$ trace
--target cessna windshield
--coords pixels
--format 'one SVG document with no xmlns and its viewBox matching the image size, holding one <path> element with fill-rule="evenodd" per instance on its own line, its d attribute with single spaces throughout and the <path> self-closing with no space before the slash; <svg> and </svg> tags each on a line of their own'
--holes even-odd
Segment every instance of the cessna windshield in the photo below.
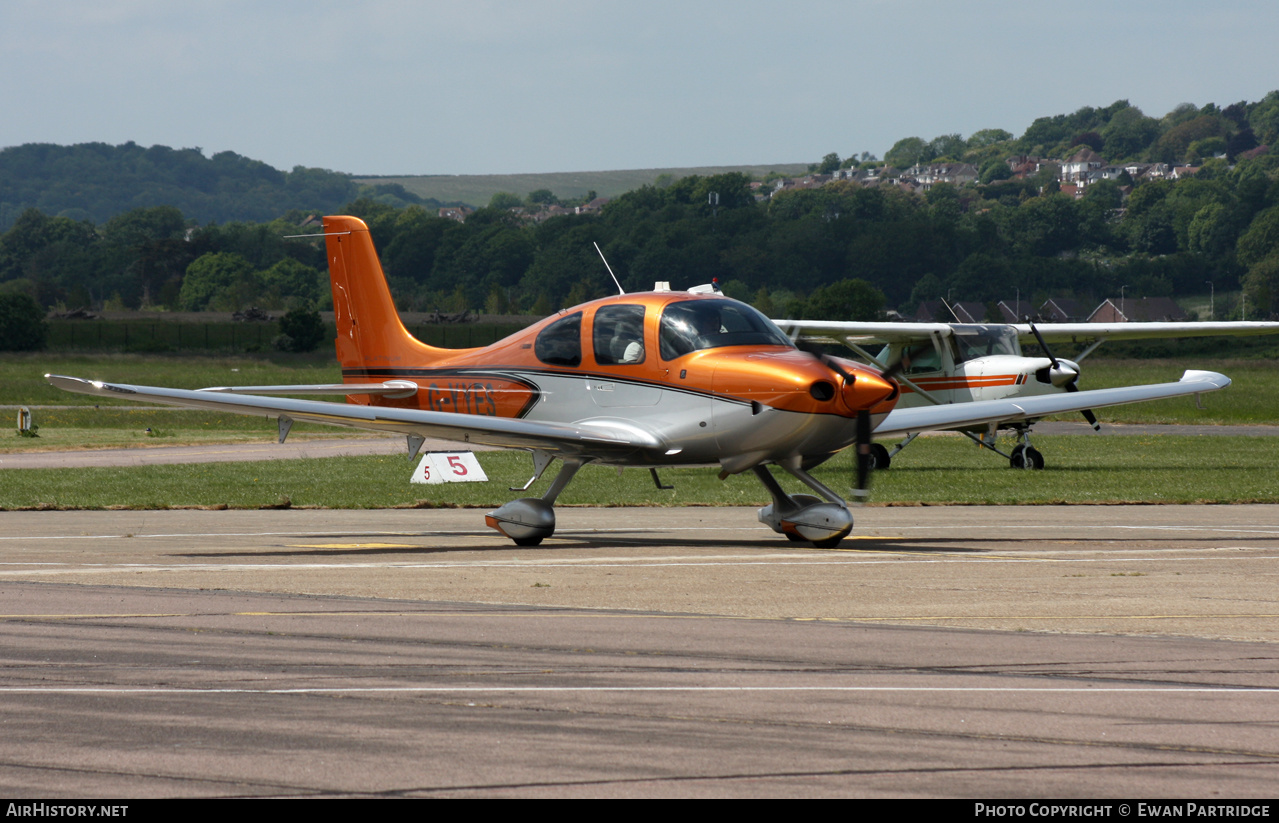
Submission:
<svg viewBox="0 0 1279 823">
<path fill-rule="evenodd" d="M 672 360 L 695 351 L 737 345 L 767 346 L 772 345 L 794 348 L 792 341 L 761 313 L 746 304 L 728 299 L 698 299 L 667 304 L 660 322 L 660 352 L 663 360 Z"/>
<path fill-rule="evenodd" d="M 1009 325 L 952 325 L 956 350 L 955 363 L 988 356 L 997 355 L 1022 356 L 1017 330 Z"/>
</svg>

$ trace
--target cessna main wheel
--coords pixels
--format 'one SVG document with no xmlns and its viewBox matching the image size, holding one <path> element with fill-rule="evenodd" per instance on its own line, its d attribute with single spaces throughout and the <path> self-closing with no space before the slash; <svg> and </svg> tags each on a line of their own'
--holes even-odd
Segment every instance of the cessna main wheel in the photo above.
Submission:
<svg viewBox="0 0 1279 823">
<path fill-rule="evenodd" d="M 887 448 L 877 442 L 870 445 L 870 455 L 872 463 L 871 468 L 876 471 L 887 470 L 890 466 L 891 460 Z"/>
<path fill-rule="evenodd" d="M 1021 469 L 1028 468 L 1036 470 L 1042 470 L 1045 464 L 1042 454 L 1034 448 L 1018 444 L 1011 453 L 1010 466 L 1015 469 Z"/>
</svg>

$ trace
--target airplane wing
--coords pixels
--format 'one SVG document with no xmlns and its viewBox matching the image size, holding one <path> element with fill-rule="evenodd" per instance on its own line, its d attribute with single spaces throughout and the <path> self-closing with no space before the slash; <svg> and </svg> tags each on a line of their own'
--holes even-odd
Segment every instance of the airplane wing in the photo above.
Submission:
<svg viewBox="0 0 1279 823">
<path fill-rule="evenodd" d="M 888 414 L 874 431 L 875 436 L 897 436 L 910 433 L 981 426 L 986 424 L 1038 419 L 1049 415 L 1220 390 L 1231 384 L 1229 378 L 1215 372 L 1187 370 L 1178 382 L 1085 391 L 1001 400 L 982 401 L 911 408 L 897 408 Z"/>
<path fill-rule="evenodd" d="M 1116 323 L 1050 323 L 1036 324 L 1036 328 L 1047 342 L 1086 342 L 1099 339 L 1114 340 L 1215 336 L 1247 336 L 1279 334 L 1279 322 L 1138 322 Z M 1014 324 L 1015 328 L 1023 343 L 1036 342 L 1029 324 Z"/>
<path fill-rule="evenodd" d="M 1144 322 L 1110 323 L 1043 323 L 1035 325 L 1046 342 L 1087 342 L 1095 340 L 1157 339 L 1212 336 L 1250 336 L 1279 334 L 1279 322 Z M 799 332 L 808 336 L 823 335 L 860 342 L 902 343 L 924 340 L 935 334 L 945 338 L 953 334 L 952 324 L 842 321 L 774 320 L 775 324 L 788 333 Z M 1029 324 L 1011 324 L 1024 344 L 1037 342 Z"/>
<path fill-rule="evenodd" d="M 641 450 L 665 450 L 666 444 L 658 436 L 628 421 L 603 419 L 570 424 L 558 424 L 490 416 L 273 397 L 204 390 L 198 391 L 109 383 L 59 375 L 45 375 L 51 385 L 67 391 L 103 397 L 198 408 L 397 433 L 408 436 L 431 437 L 459 442 L 509 448 L 538 449 L 561 455 L 599 458 L 631 455 Z M 296 393 L 297 387 L 282 386 L 274 388 Z M 390 390 L 404 391 L 404 385 L 391 385 Z M 335 386 L 316 387 L 336 392 Z M 369 393 L 364 387 L 358 393 Z"/>
<path fill-rule="evenodd" d="M 904 343 L 929 339 L 933 335 L 947 337 L 954 334 L 950 324 L 939 323 L 867 322 L 849 321 L 773 320 L 775 324 L 788 334 L 801 333 L 807 336 L 821 335 L 836 336 L 841 340 L 850 339 L 854 342 Z"/>
</svg>

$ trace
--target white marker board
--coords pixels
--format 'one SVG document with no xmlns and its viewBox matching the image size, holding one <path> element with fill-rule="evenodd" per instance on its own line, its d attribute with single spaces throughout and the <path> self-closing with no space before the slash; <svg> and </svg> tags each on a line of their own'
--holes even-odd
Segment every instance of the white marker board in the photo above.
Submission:
<svg viewBox="0 0 1279 823">
<path fill-rule="evenodd" d="M 429 452 L 423 455 L 411 478 L 411 483 L 420 484 L 434 484 L 458 482 L 486 482 L 488 478 L 472 452 Z"/>
</svg>

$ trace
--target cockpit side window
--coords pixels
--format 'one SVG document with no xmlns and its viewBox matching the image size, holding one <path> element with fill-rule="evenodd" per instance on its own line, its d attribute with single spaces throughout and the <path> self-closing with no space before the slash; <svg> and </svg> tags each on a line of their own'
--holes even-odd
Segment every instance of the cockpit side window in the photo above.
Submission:
<svg viewBox="0 0 1279 823">
<path fill-rule="evenodd" d="M 534 346 L 534 351 L 537 358 L 545 364 L 575 367 L 580 365 L 582 356 L 581 330 L 582 312 L 576 312 L 552 323 L 543 329 L 537 336 Z"/>
<path fill-rule="evenodd" d="M 600 308 L 595 312 L 593 327 L 593 344 L 596 363 L 600 365 L 629 365 L 643 363 L 646 355 L 644 341 L 644 319 L 645 307 L 641 305 L 609 305 Z"/>
</svg>

